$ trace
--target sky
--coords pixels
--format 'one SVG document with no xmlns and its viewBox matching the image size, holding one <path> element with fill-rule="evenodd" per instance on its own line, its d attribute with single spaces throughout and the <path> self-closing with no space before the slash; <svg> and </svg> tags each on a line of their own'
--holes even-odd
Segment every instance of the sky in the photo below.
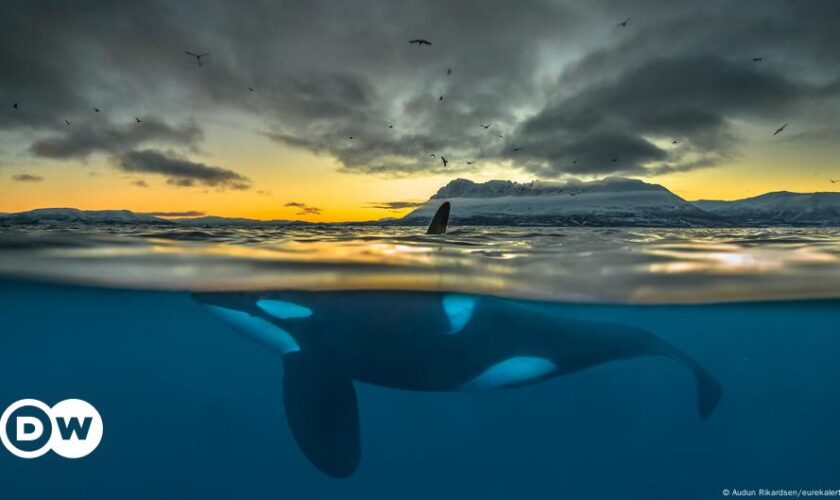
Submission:
<svg viewBox="0 0 840 500">
<path fill-rule="evenodd" d="M 772 191 L 836 191 L 840 182 L 840 129 L 840 2 L 832 0 L 790 1 L 540 0 L 306 1 L 2 1 L 0 21 L 0 212 L 57 207 L 322 221 L 365 220 L 403 215 L 453 178 L 557 181 L 623 176 L 659 183 L 687 199 L 738 199 Z M 408 43 L 421 38 L 432 45 Z"/>
</svg>

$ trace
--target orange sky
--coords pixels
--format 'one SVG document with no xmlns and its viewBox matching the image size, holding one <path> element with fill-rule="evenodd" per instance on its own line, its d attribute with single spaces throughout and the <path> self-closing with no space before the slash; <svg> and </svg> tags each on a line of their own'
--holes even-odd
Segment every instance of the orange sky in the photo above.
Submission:
<svg viewBox="0 0 840 500">
<path fill-rule="evenodd" d="M 253 179 L 253 189 L 241 191 L 198 187 L 188 188 L 169 186 L 162 177 L 132 175 L 113 168 L 105 156 L 94 156 L 86 162 L 38 160 L 37 168 L 32 168 L 32 159 L 21 154 L 21 168 L 12 160 L 0 169 L 0 212 L 12 212 L 44 207 L 73 207 L 83 209 L 127 209 L 138 212 L 155 211 L 200 211 L 214 215 L 263 219 L 298 219 L 312 221 L 367 220 L 405 215 L 410 209 L 388 210 L 369 208 L 370 203 L 397 201 L 423 201 L 452 178 L 464 177 L 479 181 L 500 178 L 527 182 L 535 177 L 510 165 L 483 165 L 478 172 L 455 172 L 451 175 L 421 175 L 399 178 L 341 172 L 339 163 L 333 158 L 283 146 L 247 131 L 226 132 L 208 138 L 206 150 L 191 158 L 235 169 Z M 741 155 L 715 167 L 649 178 L 644 180 L 660 183 L 686 199 L 737 199 L 780 190 L 807 192 L 836 190 L 840 184 L 831 184 L 828 179 L 840 177 L 833 148 L 815 148 L 803 159 L 801 149 L 792 150 L 785 143 L 756 139 Z M 322 209 L 320 214 L 298 215 L 298 208 L 283 206 L 292 200 Z M 45 179 L 41 182 L 14 182 L 12 176 L 24 172 L 35 173 Z M 141 178 L 149 185 L 146 189 L 131 183 Z"/>
</svg>

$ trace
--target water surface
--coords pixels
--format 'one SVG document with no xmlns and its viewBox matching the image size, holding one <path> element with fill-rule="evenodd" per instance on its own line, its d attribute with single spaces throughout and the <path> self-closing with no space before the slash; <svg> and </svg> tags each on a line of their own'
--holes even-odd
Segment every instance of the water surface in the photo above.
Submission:
<svg viewBox="0 0 840 500">
<path fill-rule="evenodd" d="M 420 228 L 315 227 L 266 229 L 87 226 L 75 230 L 40 228 L 6 230 L 0 238 L 0 407 L 26 397 L 53 403 L 72 396 L 96 405 L 106 425 L 102 444 L 91 456 L 73 462 L 51 454 L 26 462 L 0 449 L 0 481 L 7 498 L 187 498 L 508 499 L 722 498 L 723 489 L 840 489 L 840 392 L 836 389 L 840 374 L 840 231 L 832 229 L 672 230 L 533 228 L 462 228 L 442 237 L 424 236 Z M 562 318 L 613 322 L 647 330 L 690 354 L 724 385 L 723 398 L 707 423 L 697 419 L 695 384 L 686 369 L 666 359 L 646 358 L 606 364 L 531 387 L 484 393 L 410 392 L 357 384 L 362 431 L 362 462 L 356 474 L 341 481 L 324 476 L 302 457 L 288 430 L 283 409 L 281 357 L 213 318 L 194 301 L 190 291 L 237 290 L 340 290 L 361 288 L 487 293 L 517 300 L 541 299 L 534 305 Z"/>
</svg>

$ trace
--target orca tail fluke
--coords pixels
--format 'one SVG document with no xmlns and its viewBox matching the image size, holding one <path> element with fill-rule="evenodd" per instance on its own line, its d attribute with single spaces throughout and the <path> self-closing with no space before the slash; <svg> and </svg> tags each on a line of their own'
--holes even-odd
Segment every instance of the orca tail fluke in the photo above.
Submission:
<svg viewBox="0 0 840 500">
<path fill-rule="evenodd" d="M 284 356 L 284 370 L 283 383 L 285 412 L 292 435 L 309 461 L 325 474 L 335 478 L 348 477 L 355 472 L 359 464 L 361 455 L 359 422 L 356 393 L 352 380 L 330 373 L 317 360 L 300 352 L 293 352 Z"/>
<path fill-rule="evenodd" d="M 701 368 L 695 372 L 697 380 L 698 394 L 698 406 L 699 416 L 702 421 L 706 421 L 717 406 L 722 396 L 723 388 L 721 383 L 717 380 L 708 372 Z"/>
<path fill-rule="evenodd" d="M 427 234 L 444 234 L 446 233 L 450 212 L 450 203 L 447 201 L 442 203 L 435 214 L 427 230 Z"/>
<path fill-rule="evenodd" d="M 694 373 L 697 387 L 698 407 L 699 418 L 703 421 L 707 420 L 717 406 L 722 396 L 723 388 L 722 384 L 716 379 L 701 365 L 689 355 L 674 347 L 669 345 L 666 350 L 667 355 L 687 366 Z"/>
</svg>

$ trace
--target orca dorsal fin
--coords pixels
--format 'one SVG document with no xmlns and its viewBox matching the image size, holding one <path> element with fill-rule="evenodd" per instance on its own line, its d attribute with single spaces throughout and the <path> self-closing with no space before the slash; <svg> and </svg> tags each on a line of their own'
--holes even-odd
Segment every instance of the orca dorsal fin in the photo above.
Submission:
<svg viewBox="0 0 840 500">
<path fill-rule="evenodd" d="M 447 228 L 450 212 L 450 203 L 447 201 L 442 203 L 435 214 L 427 230 L 427 234 L 445 234 Z"/>
</svg>

